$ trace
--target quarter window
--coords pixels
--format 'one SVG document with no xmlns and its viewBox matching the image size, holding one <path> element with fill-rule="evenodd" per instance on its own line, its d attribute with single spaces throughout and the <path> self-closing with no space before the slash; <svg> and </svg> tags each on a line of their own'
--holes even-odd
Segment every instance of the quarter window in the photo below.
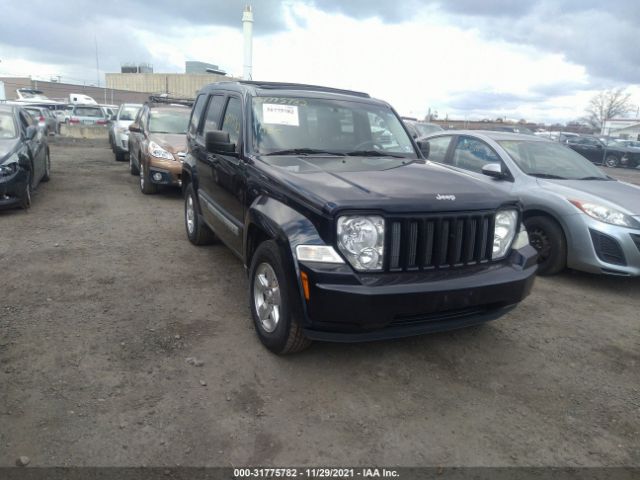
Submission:
<svg viewBox="0 0 640 480">
<path fill-rule="evenodd" d="M 494 151 L 484 142 L 480 140 L 468 137 L 459 137 L 453 156 L 453 165 L 460 168 L 479 173 L 481 173 L 484 165 L 491 163 L 502 163 L 500 159 Z"/>
</svg>

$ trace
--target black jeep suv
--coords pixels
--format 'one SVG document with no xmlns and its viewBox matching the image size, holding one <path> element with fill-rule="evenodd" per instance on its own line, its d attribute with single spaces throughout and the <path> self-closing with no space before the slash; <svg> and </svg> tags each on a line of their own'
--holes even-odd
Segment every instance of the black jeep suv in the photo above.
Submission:
<svg viewBox="0 0 640 480">
<path fill-rule="evenodd" d="M 210 85 L 200 91 L 192 111 L 188 134 L 188 148 L 182 175 L 185 198 L 185 222 L 188 239 L 198 246 L 219 239 L 241 258 L 249 273 L 251 311 L 259 338 L 267 348 L 278 353 L 298 352 L 312 340 L 355 341 L 391 338 L 463 327 L 498 318 L 528 295 L 536 272 L 536 255 L 521 225 L 521 212 L 517 201 L 463 174 L 426 162 L 395 111 L 388 104 L 361 93 L 306 85 L 252 82 L 226 82 Z"/>
</svg>

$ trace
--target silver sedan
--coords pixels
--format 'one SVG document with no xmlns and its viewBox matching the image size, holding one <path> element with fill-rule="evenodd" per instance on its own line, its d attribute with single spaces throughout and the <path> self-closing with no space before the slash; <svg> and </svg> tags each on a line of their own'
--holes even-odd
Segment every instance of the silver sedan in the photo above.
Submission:
<svg viewBox="0 0 640 480">
<path fill-rule="evenodd" d="M 564 145 L 534 136 L 489 131 L 448 131 L 423 137 L 417 141 L 428 160 L 456 170 L 465 172 L 481 181 L 489 182 L 519 197 L 524 206 L 525 224 L 532 244 L 539 252 L 539 274 L 557 274 L 566 267 L 587 272 L 628 276 L 640 276 L 640 188 L 611 178 L 583 157 Z"/>
</svg>

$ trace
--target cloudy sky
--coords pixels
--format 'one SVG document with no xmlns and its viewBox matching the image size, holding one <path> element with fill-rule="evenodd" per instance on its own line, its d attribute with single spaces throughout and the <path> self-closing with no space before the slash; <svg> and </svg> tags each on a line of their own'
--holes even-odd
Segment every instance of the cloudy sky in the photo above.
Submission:
<svg viewBox="0 0 640 480">
<path fill-rule="evenodd" d="M 252 0 L 255 17 L 254 60 L 254 79 L 311 83 L 366 91 L 393 104 L 401 114 L 423 117 L 430 107 L 442 118 L 506 118 L 553 122 L 580 118 L 589 99 L 597 90 L 628 85 L 635 103 L 640 104 L 640 48 L 640 1 L 636 0 L 330 0 Z M 60 75 L 63 81 L 96 84 L 95 37 L 99 54 L 101 85 L 106 72 L 118 72 L 121 62 L 149 62 L 157 72 L 183 72 L 185 59 L 212 62 L 233 74 L 242 74 L 242 34 L 240 21 L 245 0 L 126 0 L 97 1 L 4 0 L 0 41 L 0 75 L 30 75 L 41 80 Z"/>
</svg>

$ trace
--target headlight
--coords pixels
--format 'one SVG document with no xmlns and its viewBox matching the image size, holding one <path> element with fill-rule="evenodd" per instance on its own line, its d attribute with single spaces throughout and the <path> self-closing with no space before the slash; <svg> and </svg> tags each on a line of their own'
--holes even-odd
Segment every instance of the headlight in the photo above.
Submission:
<svg viewBox="0 0 640 480">
<path fill-rule="evenodd" d="M 507 254 L 517 232 L 518 216 L 518 210 L 503 210 L 498 212 L 495 218 L 494 239 L 492 255 L 493 260 L 503 258 Z"/>
<path fill-rule="evenodd" d="M 117 131 L 121 134 L 125 134 L 129 132 L 128 128 L 124 127 L 117 127 Z"/>
<path fill-rule="evenodd" d="M 580 210 L 589 216 L 604 223 L 621 226 L 638 228 L 640 225 L 631 217 L 615 209 L 597 204 L 575 200 L 568 200 Z"/>
<path fill-rule="evenodd" d="M 0 164 L 0 177 L 10 176 L 17 172 L 18 168 L 18 158 L 15 154 L 10 156 L 4 163 Z"/>
<path fill-rule="evenodd" d="M 157 144 L 155 142 L 151 141 L 148 146 L 148 150 L 149 154 L 157 158 L 161 158 L 170 160 L 174 160 L 173 155 L 161 147 Z"/>
<path fill-rule="evenodd" d="M 379 216 L 344 216 L 338 218 L 337 227 L 337 236 L 338 248 L 347 259 L 354 269 L 361 271 L 377 271 L 381 270 L 383 266 L 384 244 L 384 219 Z"/>
</svg>

